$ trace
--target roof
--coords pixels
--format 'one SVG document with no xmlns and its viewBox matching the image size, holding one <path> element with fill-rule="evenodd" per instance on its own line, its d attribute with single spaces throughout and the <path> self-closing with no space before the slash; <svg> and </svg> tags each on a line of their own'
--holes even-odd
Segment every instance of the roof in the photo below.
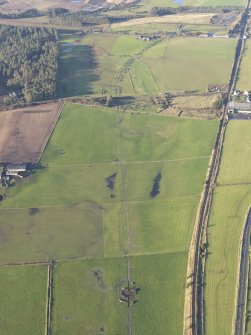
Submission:
<svg viewBox="0 0 251 335">
<path fill-rule="evenodd" d="M 13 171 L 18 170 L 16 171 L 26 170 L 26 164 L 8 164 L 7 166 L 7 170 L 15 170 Z"/>
<path fill-rule="evenodd" d="M 239 110 L 245 111 L 249 111 L 250 110 L 251 112 L 251 103 L 246 102 L 244 103 L 240 103 L 232 101 L 230 101 L 228 106 L 229 108 Z"/>
</svg>

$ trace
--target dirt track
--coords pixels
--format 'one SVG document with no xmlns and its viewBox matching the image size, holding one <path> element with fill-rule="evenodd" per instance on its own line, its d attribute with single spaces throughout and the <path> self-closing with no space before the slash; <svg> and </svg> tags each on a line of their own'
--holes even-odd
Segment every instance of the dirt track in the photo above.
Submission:
<svg viewBox="0 0 251 335">
<path fill-rule="evenodd" d="M 62 109 L 63 103 L 51 103 L 20 109 L 4 111 L 0 112 L 0 163 L 36 163 L 38 162 L 54 128 Z"/>
</svg>

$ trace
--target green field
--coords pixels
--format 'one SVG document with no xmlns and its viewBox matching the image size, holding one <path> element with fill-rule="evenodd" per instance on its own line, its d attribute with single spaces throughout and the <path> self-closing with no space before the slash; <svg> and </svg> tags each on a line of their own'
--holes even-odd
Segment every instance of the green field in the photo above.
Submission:
<svg viewBox="0 0 251 335">
<path fill-rule="evenodd" d="M 177 25 L 173 24 L 157 23 L 153 23 L 151 24 L 133 25 L 129 26 L 113 28 L 112 29 L 113 32 L 133 32 L 138 34 L 155 33 L 161 33 L 176 32 L 177 28 Z"/>
<path fill-rule="evenodd" d="M 19 267 L 2 267 L 0 270 L 0 283 L 1 306 L 0 323 L 0 334 L 23 335 L 43 335 L 45 330 L 46 304 L 46 300 L 47 268 L 44 266 L 21 266 Z"/>
<path fill-rule="evenodd" d="M 223 40 L 196 38 L 175 38 L 162 42 L 145 54 L 143 58 L 144 63 L 148 66 L 159 90 L 160 91 L 173 91 L 196 90 L 205 92 L 208 84 L 212 83 L 227 84 L 231 73 L 232 60 L 234 56 L 236 40 Z M 131 73 L 137 70 L 136 63 L 132 68 Z"/>
<path fill-rule="evenodd" d="M 103 35 L 91 35 L 84 37 L 78 34 L 64 34 L 61 36 L 60 49 L 59 71 L 58 80 L 58 93 L 60 97 L 70 96 L 94 93 L 102 94 L 106 92 L 113 93 L 116 85 L 116 78 L 122 67 L 130 57 L 141 51 L 148 43 L 131 36 L 119 36 L 105 35 L 105 39 Z M 129 76 L 123 85 L 130 87 L 126 90 L 132 91 Z"/>
<path fill-rule="evenodd" d="M 249 40 L 247 40 L 245 46 L 243 57 L 241 62 L 240 69 L 239 77 L 237 83 L 237 89 L 241 90 L 242 91 L 246 91 L 244 90 L 250 91 L 251 89 L 251 66 L 250 62 L 251 52 L 251 41 Z"/>
<path fill-rule="evenodd" d="M 185 4 L 188 6 L 227 6 L 245 6 L 247 5 L 247 1 L 245 0 L 185 0 Z"/>
<path fill-rule="evenodd" d="M 118 110 L 67 104 L 40 162 L 45 167 L 33 173 L 31 179 L 10 188 L 0 206 L 0 226 L 1 230 L 0 249 L 0 263 L 54 259 L 57 263 L 55 268 L 53 322 L 53 334 L 77 334 L 97 332 L 103 327 L 106 335 L 127 333 L 128 321 L 135 333 L 144 333 L 158 325 L 160 335 L 165 335 L 167 331 L 174 335 L 181 333 L 182 327 L 186 265 L 187 255 L 197 207 L 219 121 L 212 121 L 181 119 L 158 115 L 124 113 Z M 131 279 L 137 281 L 142 295 L 132 310 L 132 317 L 128 317 L 127 307 L 119 303 L 115 288 L 119 281 L 127 279 L 127 264 L 125 255 L 131 255 Z M 101 268 L 106 285 L 100 288 L 91 274 L 93 268 Z M 154 180 L 160 173 L 159 194 L 151 196 Z M 107 187 L 107 177 L 113 176 L 113 187 Z M 168 316 L 164 318 L 160 313 L 164 309 Z M 155 315 L 153 320 L 146 315 Z"/>
<path fill-rule="evenodd" d="M 128 309 L 127 305 L 119 302 L 120 289 L 127 284 L 126 262 L 124 258 L 107 259 L 103 260 L 92 260 L 63 263 L 56 266 L 54 277 L 54 297 L 53 334 L 75 334 L 92 333 L 103 334 L 99 329 L 104 329 L 104 334 L 117 334 L 122 335 L 128 333 Z M 132 318 L 131 325 L 134 334 L 151 334 L 158 328 L 158 334 L 166 334 L 167 329 L 172 334 L 182 334 L 182 328 L 184 293 L 184 280 L 187 257 L 187 253 L 171 253 L 167 254 L 131 257 L 131 263 L 133 279 L 140 290 L 137 296 L 137 303 L 131 307 Z M 162 319 L 164 311 L 169 311 L 165 317 L 165 323 Z M 94 275 L 94 271 L 99 272 L 99 279 Z"/>
<path fill-rule="evenodd" d="M 140 40 L 133 36 L 128 36 L 104 35 L 91 35 L 83 38 L 79 35 L 63 34 L 60 45 L 61 55 L 59 65 L 58 92 L 59 96 L 68 96 L 95 93 L 99 94 L 104 93 L 115 94 L 118 87 L 123 94 L 155 94 L 159 92 L 192 90 L 205 92 L 209 83 L 227 84 L 229 79 L 236 45 L 236 40 L 192 38 L 167 38 L 140 55 L 139 53 L 152 43 Z M 116 80 L 129 59 L 132 60 L 120 82 Z"/>
<path fill-rule="evenodd" d="M 73 335 L 88 334 L 127 334 L 127 306 L 119 302 L 119 287 L 126 284 L 127 280 L 126 263 L 125 259 L 121 258 L 113 258 L 115 259 L 91 260 L 63 263 L 56 266 L 54 276 L 54 301 L 52 333 L 54 335 L 75 334 Z M 95 276 L 95 272 L 99 272 L 99 277 Z M 104 332 L 100 332 L 103 327 Z"/>
<path fill-rule="evenodd" d="M 241 233 L 245 223 L 245 218 L 251 203 L 251 196 L 250 177 L 251 167 L 248 162 L 249 152 L 249 145 L 247 145 L 251 135 L 251 123 L 248 121 L 231 121 L 228 126 L 224 145 L 223 154 L 218 181 L 219 185 L 215 190 L 208 228 L 208 241 L 209 245 L 206 269 L 206 287 L 205 291 L 206 311 L 206 326 L 207 334 L 211 335 L 226 335 L 231 333 L 232 323 L 235 311 L 234 301 L 235 297 L 235 290 L 237 282 L 238 256 Z"/>
</svg>

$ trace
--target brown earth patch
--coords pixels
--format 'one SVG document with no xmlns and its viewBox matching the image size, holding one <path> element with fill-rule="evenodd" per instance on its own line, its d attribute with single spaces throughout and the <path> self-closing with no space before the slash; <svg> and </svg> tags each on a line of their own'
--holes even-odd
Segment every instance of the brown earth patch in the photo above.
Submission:
<svg viewBox="0 0 251 335">
<path fill-rule="evenodd" d="M 48 141 L 60 114 L 63 106 L 63 102 L 57 103 L 40 104 L 36 106 L 11 110 L 3 111 L 0 112 L 0 131 L 1 135 L 0 140 L 0 163 L 38 163 L 39 160 Z"/>
</svg>

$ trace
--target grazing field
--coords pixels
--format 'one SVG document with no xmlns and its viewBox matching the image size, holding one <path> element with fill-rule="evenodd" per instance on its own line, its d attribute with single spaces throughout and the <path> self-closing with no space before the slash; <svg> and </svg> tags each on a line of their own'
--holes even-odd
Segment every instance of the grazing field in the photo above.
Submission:
<svg viewBox="0 0 251 335">
<path fill-rule="evenodd" d="M 92 4 L 92 1 L 88 0 L 75 0 L 77 1 L 71 0 L 72 1 L 66 0 L 45 0 L 41 1 L 33 0 L 9 0 L 0 5 L 1 12 L 9 14 L 14 13 L 21 13 L 27 10 L 34 9 L 34 8 L 38 10 L 45 11 L 52 8 L 63 8 L 67 9 L 71 11 L 75 11 L 84 10 L 87 4 Z M 115 4 L 119 4 L 126 1 L 120 0 L 98 0 L 93 4 L 98 5 L 106 3 Z M 131 3 L 131 0 L 128 0 L 127 3 Z"/>
<path fill-rule="evenodd" d="M 158 17 L 153 17 L 139 18 L 126 21 L 118 23 L 111 24 L 111 28 L 127 27 L 128 26 L 144 25 L 150 23 L 150 24 L 155 23 L 180 24 L 209 24 L 211 19 L 212 18 L 214 14 L 210 13 L 195 13 L 191 14 L 181 14 L 169 15 Z"/>
<path fill-rule="evenodd" d="M 1 303 L 2 304 L 0 320 L 0 330 L 1 334 L 22 335 L 44 335 L 46 310 L 45 311 L 46 301 L 47 268 L 44 266 L 22 266 L 20 267 L 1 267 L 0 272 L 0 279 L 1 283 L 0 287 Z"/>
<path fill-rule="evenodd" d="M 240 71 L 237 83 L 237 89 L 241 90 L 242 91 L 246 91 L 244 90 L 250 91 L 251 89 L 251 66 L 250 62 L 251 52 L 251 40 L 247 40 L 245 46 L 245 48 L 242 60 L 241 62 Z"/>
<path fill-rule="evenodd" d="M 100 328 L 106 334 L 128 334 L 128 309 L 127 304 L 119 302 L 121 288 L 127 285 L 126 259 L 122 258 L 108 258 L 104 260 L 91 260 L 63 263 L 56 266 L 54 277 L 54 306 L 53 329 L 52 334 L 70 334 L 68 333 L 81 334 L 85 332 L 101 333 Z M 139 293 L 136 297 L 137 302 L 131 307 L 132 319 L 132 331 L 136 334 L 151 334 L 158 328 L 158 334 L 165 335 L 167 330 L 174 335 L 182 333 L 182 327 L 184 296 L 184 281 L 187 257 L 187 253 L 172 253 L 159 255 L 137 256 L 131 258 L 132 277 L 139 289 Z M 163 322 L 163 309 L 165 313 L 165 322 Z"/>
<path fill-rule="evenodd" d="M 245 222 L 245 217 L 251 204 L 251 194 L 250 175 L 251 167 L 248 161 L 249 154 L 249 142 L 251 127 L 250 121 L 231 121 L 228 126 L 227 130 L 218 180 L 218 186 L 215 190 L 208 228 L 208 256 L 206 268 L 206 287 L 205 291 L 206 311 L 206 329 L 208 334 L 219 334 L 226 335 L 231 333 L 232 321 L 235 311 L 234 307 L 235 297 L 235 290 L 237 282 L 238 256 L 241 235 Z"/>
<path fill-rule="evenodd" d="M 121 26 L 115 27 L 111 26 L 112 31 L 115 32 L 121 32 L 128 31 L 140 34 L 153 33 L 161 33 L 176 32 L 177 28 L 177 25 L 173 24 L 159 23 L 149 23 L 145 24 L 135 25 L 125 26 Z"/>
<path fill-rule="evenodd" d="M 143 58 L 144 63 L 148 66 L 154 79 L 160 91 L 173 91 L 196 90 L 202 92 L 206 92 L 208 84 L 212 83 L 223 84 L 227 84 L 231 73 L 232 61 L 234 55 L 236 42 L 235 40 L 223 40 L 196 38 L 174 38 L 169 40 L 164 41 L 148 51 Z M 130 72 L 134 71 L 134 64 Z"/>
<path fill-rule="evenodd" d="M 43 168 L 34 172 L 30 178 L 5 191 L 6 197 L 0 204 L 0 263 L 45 260 L 52 259 L 56 261 L 53 285 L 53 314 L 52 334 L 81 334 L 85 332 L 112 334 L 127 334 L 128 324 L 137 333 L 146 333 L 148 329 L 154 329 L 158 323 L 159 334 L 180 334 L 182 327 L 186 265 L 188 250 L 198 203 L 219 121 L 188 120 L 169 117 L 161 115 L 133 114 L 109 108 L 97 108 L 72 104 L 66 104 L 41 160 Z M 132 281 L 136 281 L 140 291 L 136 303 L 129 312 L 126 304 L 119 303 L 118 286 L 127 281 L 130 274 Z M 168 314 L 164 318 L 160 310 Z M 152 319 L 146 315 L 156 315 Z M 129 263 L 126 256 L 130 257 Z"/>
<path fill-rule="evenodd" d="M 243 7 L 247 5 L 247 1 L 245 0 L 185 0 L 185 4 L 188 6 L 223 6 L 221 7 L 228 6 L 243 6 Z"/>
<path fill-rule="evenodd" d="M 52 332 L 53 335 L 76 334 L 76 335 L 85 334 L 127 334 L 127 305 L 119 302 L 120 293 L 120 289 L 127 284 L 126 260 L 123 258 L 115 258 L 111 259 L 95 260 L 76 261 L 59 264 L 56 266 L 54 276 L 54 302 Z"/>
<path fill-rule="evenodd" d="M 155 94 L 159 92 L 188 90 L 206 92 L 208 84 L 227 84 L 230 76 L 236 43 L 235 39 L 172 38 L 163 39 L 160 43 L 152 41 L 142 41 L 133 36 L 126 36 L 107 35 L 105 39 L 102 35 L 92 35 L 85 38 L 78 34 L 63 34 L 61 42 L 61 54 L 59 65 L 58 92 L 59 96 L 68 96 L 94 93 L 117 94 L 117 88 L 123 94 Z"/>
<path fill-rule="evenodd" d="M 83 38 L 78 34 L 64 34 L 61 39 L 60 48 L 59 73 L 58 78 L 58 95 L 62 97 L 94 93 L 113 93 L 116 86 L 116 79 L 121 69 L 128 59 L 142 50 L 148 43 L 137 39 L 136 37 L 126 36 L 119 36 L 105 35 L 105 39 L 103 35 L 91 35 Z M 132 88 L 130 82 L 130 78 L 126 76 L 124 86 L 130 88 L 126 90 L 132 93 Z"/>
<path fill-rule="evenodd" d="M 224 147 L 223 152 L 223 159 L 221 164 L 219 177 L 218 182 L 219 184 L 240 183 L 251 183 L 251 177 L 250 173 L 251 169 L 251 163 L 249 158 L 251 153 L 251 149 L 248 144 L 251 139 L 251 123 L 247 121 L 238 120 L 229 123 Z"/>
<path fill-rule="evenodd" d="M 154 334 L 165 335 L 167 334 L 178 335 L 182 334 L 183 324 L 184 294 L 184 279 L 186 275 L 187 257 L 187 253 L 171 253 L 169 254 L 155 255 L 139 257 L 133 257 L 132 262 L 132 271 L 133 277 L 140 289 L 138 296 L 138 302 L 133 306 L 132 315 L 132 328 L 133 334 Z"/>
<path fill-rule="evenodd" d="M 51 103 L 20 109 L 2 111 L 0 113 L 0 130 L 1 134 L 0 143 L 0 163 L 26 163 L 30 162 L 37 163 L 41 156 L 61 112 L 63 105 L 62 103 Z"/>
</svg>

